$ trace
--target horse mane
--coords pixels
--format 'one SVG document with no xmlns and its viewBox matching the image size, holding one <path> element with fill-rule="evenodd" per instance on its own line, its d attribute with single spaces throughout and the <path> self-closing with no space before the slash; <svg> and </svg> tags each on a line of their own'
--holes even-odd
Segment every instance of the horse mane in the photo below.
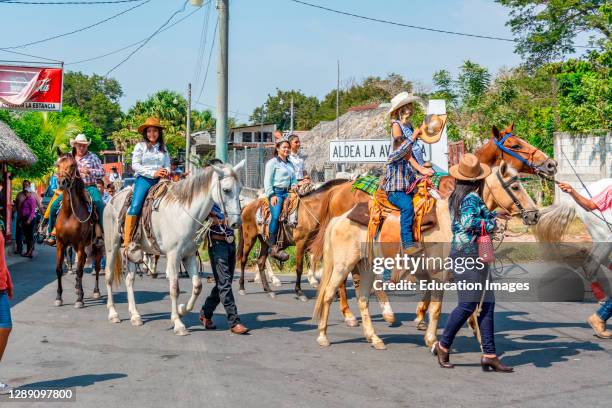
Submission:
<svg viewBox="0 0 612 408">
<path fill-rule="evenodd" d="M 209 191 L 211 186 L 210 186 L 214 172 L 213 168 L 209 166 L 202 168 L 198 168 L 191 172 L 188 177 L 173 183 L 172 184 L 172 194 L 166 196 L 169 201 L 176 201 L 184 205 L 190 205 L 195 197 Z M 235 173 L 231 174 L 238 179 Z"/>
<path fill-rule="evenodd" d="M 343 179 L 339 178 L 341 179 L 334 179 L 327 181 L 323 184 L 317 188 L 303 195 L 302 198 L 304 197 L 308 197 L 308 196 L 325 192 L 334 187 L 338 185 L 346 183 L 352 181 L 347 179 Z"/>
</svg>

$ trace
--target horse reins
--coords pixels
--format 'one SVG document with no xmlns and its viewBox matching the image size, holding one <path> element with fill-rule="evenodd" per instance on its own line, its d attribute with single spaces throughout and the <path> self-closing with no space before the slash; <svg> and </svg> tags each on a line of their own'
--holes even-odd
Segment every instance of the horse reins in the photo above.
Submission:
<svg viewBox="0 0 612 408">
<path fill-rule="evenodd" d="M 90 220 L 93 213 L 93 202 L 87 202 L 90 206 L 89 214 L 86 219 L 81 220 L 76 213 L 73 205 L 73 201 L 72 197 L 71 190 L 74 184 L 75 179 L 81 179 L 80 175 L 77 174 L 78 168 L 78 164 L 74 170 L 73 174 L 66 176 L 64 175 L 70 182 L 67 189 L 71 210 L 75 218 L 81 223 L 85 223 Z"/>
</svg>

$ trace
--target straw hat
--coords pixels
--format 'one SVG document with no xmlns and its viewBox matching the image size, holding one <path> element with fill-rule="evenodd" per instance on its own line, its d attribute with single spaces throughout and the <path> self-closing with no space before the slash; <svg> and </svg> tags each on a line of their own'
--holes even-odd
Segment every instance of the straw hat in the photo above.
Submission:
<svg viewBox="0 0 612 408">
<path fill-rule="evenodd" d="M 436 115 L 438 114 L 430 114 L 425 117 L 424 122 L 420 129 L 419 138 L 424 142 L 428 144 L 432 144 L 438 142 L 440 139 L 446 122 L 447 114 Z"/>
<path fill-rule="evenodd" d="M 144 129 L 148 128 L 149 127 L 155 127 L 160 129 L 164 129 L 164 128 L 161 124 L 158 118 L 152 117 L 150 117 L 146 119 L 145 123 L 139 126 L 138 129 L 138 133 L 142 133 Z"/>
<path fill-rule="evenodd" d="M 467 181 L 475 181 L 483 179 L 490 175 L 491 171 L 488 165 L 480 163 L 478 159 L 474 154 L 467 153 L 462 156 L 460 163 L 452 166 L 449 170 L 449 174 L 456 179 Z"/>
<path fill-rule="evenodd" d="M 391 107 L 388 112 L 389 116 L 390 116 L 398 109 L 410 103 L 417 102 L 421 103 L 422 102 L 421 98 L 415 96 L 411 93 L 405 92 L 401 92 L 392 98 L 391 103 Z"/>
<path fill-rule="evenodd" d="M 78 134 L 75 139 L 70 139 L 70 146 L 73 147 L 74 147 L 75 144 L 81 144 L 90 145 L 91 141 L 87 139 L 87 137 L 83 134 Z"/>
</svg>

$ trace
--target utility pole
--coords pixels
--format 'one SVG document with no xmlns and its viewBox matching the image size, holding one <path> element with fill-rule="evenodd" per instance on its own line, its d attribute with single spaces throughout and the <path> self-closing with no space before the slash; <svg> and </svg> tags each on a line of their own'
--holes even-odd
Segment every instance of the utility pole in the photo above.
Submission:
<svg viewBox="0 0 612 408">
<path fill-rule="evenodd" d="M 187 93 L 187 110 L 186 133 L 186 143 L 185 166 L 185 171 L 188 172 L 190 168 L 190 160 L 191 138 L 191 87 L 191 83 L 189 83 Z"/>
<path fill-rule="evenodd" d="M 293 134 L 294 130 L 294 99 L 292 94 L 291 98 L 290 107 L 290 135 Z"/>
<path fill-rule="evenodd" d="M 340 77 L 340 68 L 339 59 L 337 62 L 337 85 L 336 106 L 336 110 L 337 120 L 336 118 L 337 126 L 337 139 L 340 139 L 339 134 L 340 134 L 339 129 L 340 131 L 339 112 L 339 97 Z"/>
<path fill-rule="evenodd" d="M 216 157 L 224 162 L 227 162 L 227 138 L 228 128 L 227 124 L 228 114 L 228 36 L 229 14 L 229 0 L 217 0 L 219 36 L 219 43 L 217 73 L 217 110 L 216 133 Z"/>
</svg>

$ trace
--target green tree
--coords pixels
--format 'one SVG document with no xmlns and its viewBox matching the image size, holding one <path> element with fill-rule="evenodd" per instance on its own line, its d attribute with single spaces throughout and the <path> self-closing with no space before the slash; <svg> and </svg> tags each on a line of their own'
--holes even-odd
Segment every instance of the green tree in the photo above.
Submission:
<svg viewBox="0 0 612 408">
<path fill-rule="evenodd" d="M 251 123 L 261 123 L 262 119 L 262 111 L 264 123 L 275 123 L 279 129 L 290 129 L 291 111 L 290 107 L 292 97 L 294 102 L 294 129 L 309 129 L 316 125 L 319 121 L 318 116 L 319 102 L 317 98 L 304 95 L 301 91 L 297 90 L 283 91 L 277 88 L 276 95 L 269 95 L 265 103 L 261 106 L 255 108 L 250 118 Z"/>
<path fill-rule="evenodd" d="M 511 9 L 510 18 L 507 24 L 515 35 L 517 40 L 516 50 L 526 61 L 529 66 L 540 66 L 548 62 L 558 60 L 565 56 L 576 52 L 575 38 L 580 32 L 594 33 L 593 43 L 603 48 L 606 42 L 610 42 L 612 31 L 612 4 L 607 0 L 495 0 L 499 3 Z"/>
<path fill-rule="evenodd" d="M 117 80 L 110 78 L 106 78 L 95 74 L 90 76 L 79 72 L 66 72 L 64 78 L 63 104 L 77 108 L 85 118 L 86 116 L 93 126 L 102 129 L 102 135 L 107 136 L 115 130 L 119 129 L 121 124 L 122 114 L 119 103 L 119 99 L 123 94 L 122 88 Z"/>
</svg>

